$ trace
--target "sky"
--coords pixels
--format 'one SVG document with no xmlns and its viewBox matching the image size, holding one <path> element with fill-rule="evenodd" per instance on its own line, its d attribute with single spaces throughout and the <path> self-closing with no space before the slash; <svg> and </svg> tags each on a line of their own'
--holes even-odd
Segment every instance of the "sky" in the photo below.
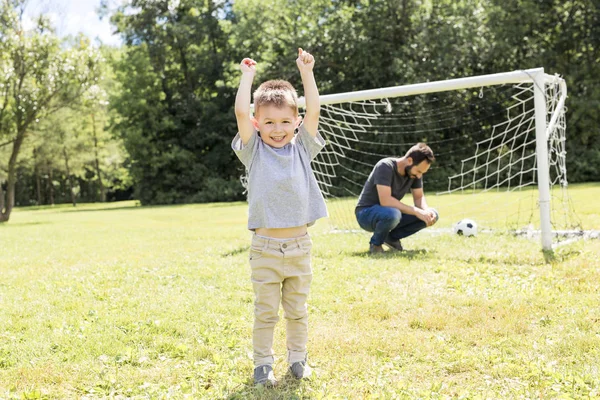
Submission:
<svg viewBox="0 0 600 400">
<path fill-rule="evenodd" d="M 118 36 L 112 34 L 113 29 L 107 17 L 100 19 L 97 13 L 100 4 L 100 0 L 29 0 L 25 12 L 23 21 L 26 29 L 34 25 L 35 17 L 40 14 L 49 15 L 59 36 L 74 35 L 81 32 L 91 38 L 94 43 L 96 38 L 108 45 L 120 45 L 121 41 Z"/>
</svg>

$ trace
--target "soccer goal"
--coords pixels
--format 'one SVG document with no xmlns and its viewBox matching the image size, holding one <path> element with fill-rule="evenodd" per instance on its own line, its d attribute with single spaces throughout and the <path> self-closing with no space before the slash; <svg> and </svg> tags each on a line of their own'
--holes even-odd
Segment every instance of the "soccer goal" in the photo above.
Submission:
<svg viewBox="0 0 600 400">
<path fill-rule="evenodd" d="M 564 233 L 581 231 L 568 194 L 565 141 L 565 114 L 566 84 L 560 77 L 546 74 L 542 68 L 321 96 L 320 130 L 328 144 L 312 163 L 321 189 L 327 200 L 333 229 L 342 231 L 359 229 L 354 216 L 354 207 L 362 187 L 375 163 L 383 157 L 401 157 L 416 142 L 426 142 L 436 154 L 436 161 L 423 179 L 428 204 L 439 210 L 441 218 L 435 230 L 451 232 L 453 224 L 464 218 L 474 219 L 482 232 L 514 232 L 540 236 L 543 249 L 550 250 Z M 412 202 L 410 194 L 402 200 Z"/>
</svg>

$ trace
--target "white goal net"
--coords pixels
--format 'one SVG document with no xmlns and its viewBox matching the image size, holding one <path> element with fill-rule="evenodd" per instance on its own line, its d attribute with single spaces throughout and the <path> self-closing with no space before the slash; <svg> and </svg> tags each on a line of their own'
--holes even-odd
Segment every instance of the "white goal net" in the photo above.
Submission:
<svg viewBox="0 0 600 400">
<path fill-rule="evenodd" d="M 438 210 L 441 218 L 435 229 L 450 232 L 452 226 L 462 218 L 474 219 L 483 231 L 513 231 L 542 237 L 542 246 L 548 250 L 564 233 L 581 231 L 568 194 L 565 140 L 565 110 L 566 86 L 560 77 L 545 74 L 542 69 L 530 70 L 363 91 L 321 96 L 320 132 L 327 141 L 326 147 L 313 162 L 313 168 L 322 191 L 327 199 L 331 223 L 336 230 L 359 230 L 354 214 L 354 206 L 364 183 L 376 162 L 385 157 L 401 157 L 416 142 L 426 142 L 436 154 L 436 161 L 424 177 L 424 187 L 428 204 Z M 402 200 L 411 203 L 410 194 Z"/>
</svg>

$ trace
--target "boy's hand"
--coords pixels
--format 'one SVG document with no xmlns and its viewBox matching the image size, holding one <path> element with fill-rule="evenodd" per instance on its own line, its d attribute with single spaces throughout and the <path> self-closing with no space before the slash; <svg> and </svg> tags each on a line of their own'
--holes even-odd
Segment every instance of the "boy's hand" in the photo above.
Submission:
<svg viewBox="0 0 600 400">
<path fill-rule="evenodd" d="M 253 60 L 249 58 L 244 58 L 241 63 L 240 66 L 242 73 L 250 73 L 255 74 L 256 72 L 256 61 Z"/>
<path fill-rule="evenodd" d="M 298 57 L 296 61 L 298 67 L 301 73 L 307 72 L 311 72 L 313 69 L 315 61 L 313 56 L 309 53 L 305 51 L 301 48 L 298 48 Z"/>
</svg>

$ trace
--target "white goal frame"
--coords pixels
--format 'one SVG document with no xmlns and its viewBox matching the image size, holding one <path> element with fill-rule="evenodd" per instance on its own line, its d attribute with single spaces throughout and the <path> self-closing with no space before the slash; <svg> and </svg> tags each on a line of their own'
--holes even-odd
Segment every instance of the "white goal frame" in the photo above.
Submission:
<svg viewBox="0 0 600 400">
<path fill-rule="evenodd" d="M 364 101 L 392 97 L 402 97 L 423 94 L 507 84 L 533 83 L 534 92 L 534 101 L 536 148 L 537 170 L 539 201 L 541 240 L 543 250 L 552 250 L 551 202 L 548 139 L 564 109 L 567 92 L 565 81 L 558 76 L 545 74 L 543 67 L 509 72 L 414 84 L 320 96 L 320 103 L 324 105 L 356 101 Z M 547 108 L 545 92 L 546 83 L 558 84 L 560 92 L 559 100 L 550 119 L 547 124 Z M 299 100 L 299 107 L 305 108 L 305 100 L 302 96 Z"/>
</svg>

